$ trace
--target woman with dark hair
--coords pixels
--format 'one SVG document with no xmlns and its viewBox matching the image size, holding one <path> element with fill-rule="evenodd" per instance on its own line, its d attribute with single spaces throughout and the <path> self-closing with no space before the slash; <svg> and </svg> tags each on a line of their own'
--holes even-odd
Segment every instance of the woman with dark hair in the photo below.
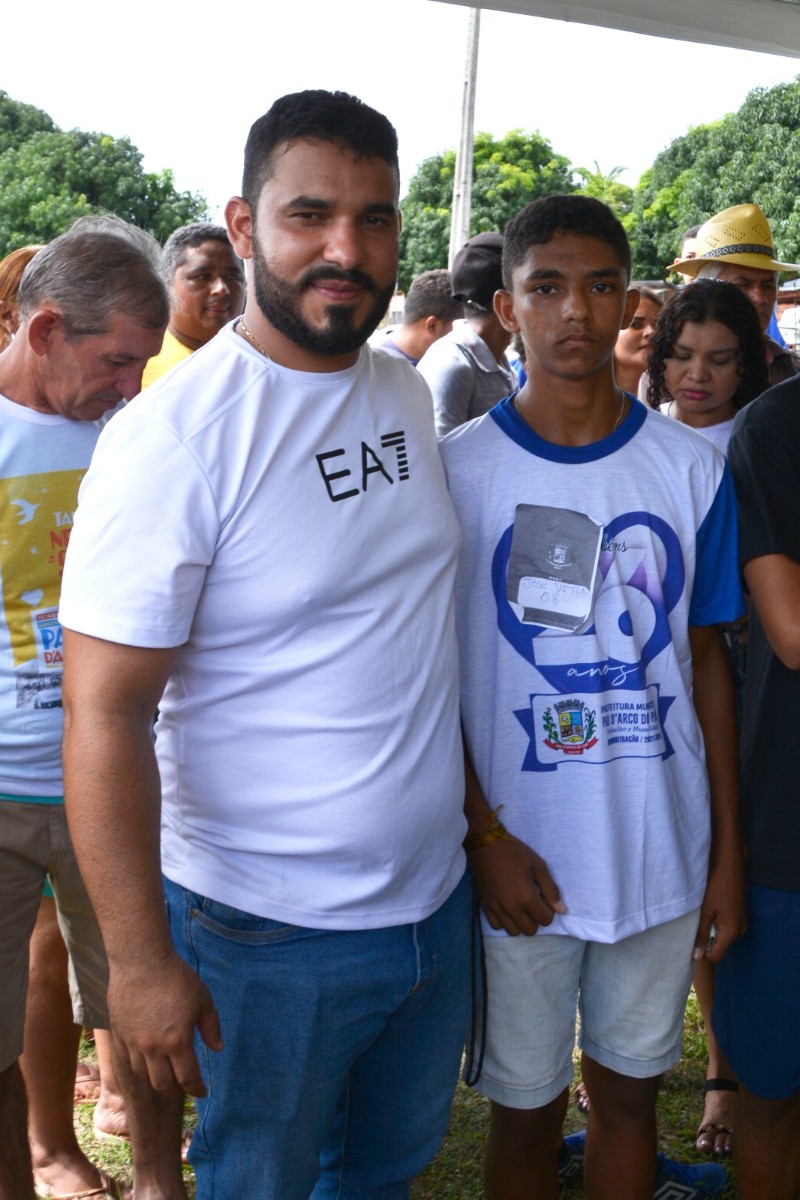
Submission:
<svg viewBox="0 0 800 1200">
<path fill-rule="evenodd" d="M 768 387 L 767 367 L 759 320 L 754 306 L 737 286 L 717 280 L 701 279 L 673 293 L 662 309 L 651 344 L 648 369 L 650 383 L 649 402 L 667 415 L 697 429 L 725 452 L 736 412 Z"/>
<path fill-rule="evenodd" d="M 649 350 L 657 321 L 664 302 L 664 295 L 646 286 L 638 286 L 631 289 L 639 292 L 639 303 L 629 326 L 620 331 L 614 350 L 614 370 L 616 383 L 624 390 L 637 396 L 640 379 L 646 368 Z"/>
<path fill-rule="evenodd" d="M 767 364 L 758 313 L 746 295 L 732 283 L 703 278 L 676 291 L 662 309 L 651 345 L 648 367 L 650 382 L 649 402 L 665 414 L 696 429 L 725 453 L 737 411 L 768 388 Z M 714 966 L 703 959 L 695 967 L 694 985 L 703 1016 L 709 1052 L 704 1094 L 704 1112 L 696 1137 L 696 1148 L 703 1153 L 724 1156 L 731 1154 L 736 1091 L 739 1085 L 717 1042 L 710 1024 L 714 990 Z M 740 690 L 744 667 L 745 643 L 744 622 L 725 632 Z"/>
</svg>

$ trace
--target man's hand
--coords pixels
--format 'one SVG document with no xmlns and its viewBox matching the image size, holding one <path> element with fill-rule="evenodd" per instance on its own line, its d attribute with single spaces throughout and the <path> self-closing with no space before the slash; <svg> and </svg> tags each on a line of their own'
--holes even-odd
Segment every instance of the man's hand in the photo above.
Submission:
<svg viewBox="0 0 800 1200">
<path fill-rule="evenodd" d="M 149 1081 L 158 1092 L 171 1092 L 176 1086 L 193 1096 L 200 1097 L 206 1094 L 193 1044 L 193 1033 L 196 1025 L 203 1040 L 210 1049 L 218 1052 L 223 1047 L 218 1016 L 209 991 L 199 978 L 179 956 L 173 953 L 167 960 L 137 959 L 135 966 L 112 968 L 108 994 L 111 1025 L 116 1051 L 138 1076 Z"/>
<path fill-rule="evenodd" d="M 704 958 L 713 963 L 719 962 L 730 945 L 746 931 L 744 854 L 730 854 L 727 862 L 711 865 L 703 901 L 693 957 L 697 960 Z M 712 924 L 716 932 L 713 944 L 709 946 Z"/>
<path fill-rule="evenodd" d="M 491 926 L 514 936 L 521 934 L 530 936 L 536 933 L 540 925 L 550 925 L 555 913 L 566 914 L 566 907 L 543 859 L 524 843 L 515 839 L 501 838 L 472 852 L 470 862 L 481 906 Z"/>
</svg>

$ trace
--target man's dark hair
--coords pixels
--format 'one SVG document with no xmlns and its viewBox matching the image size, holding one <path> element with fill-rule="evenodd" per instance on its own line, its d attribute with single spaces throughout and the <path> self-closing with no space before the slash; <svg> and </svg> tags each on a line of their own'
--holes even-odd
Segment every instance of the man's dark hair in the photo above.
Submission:
<svg viewBox="0 0 800 1200">
<path fill-rule="evenodd" d="M 164 245 L 162 253 L 162 268 L 164 277 L 167 283 L 171 283 L 177 270 L 185 261 L 189 250 L 197 247 L 209 241 L 220 242 L 232 248 L 226 229 L 222 226 L 207 222 L 197 222 L 180 227 L 171 234 Z"/>
<path fill-rule="evenodd" d="M 593 238 L 610 246 L 625 269 L 628 279 L 631 272 L 631 251 L 625 230 L 610 208 L 595 198 L 577 195 L 553 195 L 534 200 L 506 225 L 503 255 L 503 278 L 506 289 L 510 290 L 514 270 L 522 263 L 530 246 L 548 244 L 556 234 L 572 234 Z"/>
<path fill-rule="evenodd" d="M 698 223 L 687 228 L 684 232 L 681 239 L 681 246 L 688 239 L 695 238 L 699 232 L 701 225 Z"/>
<path fill-rule="evenodd" d="M 19 313 L 24 320 L 38 305 L 50 302 L 59 308 L 64 325 L 65 337 L 69 340 L 107 332 L 111 318 L 117 311 L 129 316 L 148 328 L 166 327 L 169 316 L 169 301 L 161 273 L 161 252 L 157 242 L 150 234 L 108 214 L 79 218 L 68 232 L 56 238 L 39 251 L 24 270 L 18 294 Z"/>
<path fill-rule="evenodd" d="M 287 95 L 277 100 L 268 111 L 251 126 L 245 149 L 242 195 L 254 209 L 264 184 L 271 176 L 273 155 L 277 148 L 288 145 L 299 139 L 337 143 L 349 147 L 357 157 L 370 157 L 383 159 L 399 173 L 397 133 L 387 118 L 355 97 L 344 92 L 315 89 Z"/>
<path fill-rule="evenodd" d="M 405 301 L 403 317 L 403 324 L 409 325 L 429 316 L 433 316 L 442 321 L 452 321 L 463 316 L 464 308 L 463 302 L 453 299 L 450 272 L 445 269 L 433 269 L 425 272 L 415 278 L 409 288 Z"/>
<path fill-rule="evenodd" d="M 648 399 L 654 408 L 671 399 L 665 380 L 665 362 L 671 356 L 686 322 L 701 324 L 715 320 L 727 327 L 739 340 L 739 385 L 732 401 L 737 409 L 748 403 L 768 387 L 768 371 L 759 317 L 753 304 L 735 284 L 719 280 L 700 279 L 674 291 L 661 311 L 651 343 L 648 364 L 650 384 Z"/>
</svg>

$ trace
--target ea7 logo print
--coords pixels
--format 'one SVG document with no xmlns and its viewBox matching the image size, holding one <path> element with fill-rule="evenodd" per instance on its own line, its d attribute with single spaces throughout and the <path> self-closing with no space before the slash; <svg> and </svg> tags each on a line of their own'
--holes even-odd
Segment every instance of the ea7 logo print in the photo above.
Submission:
<svg viewBox="0 0 800 1200">
<path fill-rule="evenodd" d="M 544 739 L 545 745 L 552 750 L 558 750 L 568 755 L 580 754 L 596 745 L 598 739 L 594 736 L 596 729 L 596 710 L 591 710 L 578 699 L 566 699 L 555 703 L 557 718 L 554 722 L 551 708 L 547 707 L 543 716 L 543 723 L 546 735 Z"/>
<path fill-rule="evenodd" d="M 330 499 L 336 502 L 361 495 L 382 481 L 391 485 L 409 479 L 410 471 L 404 431 L 398 431 L 382 435 L 380 441 L 380 454 L 365 441 L 360 442 L 360 450 L 349 452 L 343 447 L 316 454 L 316 460 Z"/>
</svg>

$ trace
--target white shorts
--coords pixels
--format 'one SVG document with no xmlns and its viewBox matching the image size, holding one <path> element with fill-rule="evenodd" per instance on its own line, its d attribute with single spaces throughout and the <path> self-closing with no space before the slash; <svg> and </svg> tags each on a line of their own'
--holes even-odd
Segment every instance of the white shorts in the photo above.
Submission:
<svg viewBox="0 0 800 1200">
<path fill-rule="evenodd" d="M 585 942 L 574 937 L 553 935 L 484 938 L 488 984 L 485 1056 L 476 1089 L 492 1100 L 510 1108 L 533 1109 L 547 1105 L 571 1084 L 577 1010 L 580 1014 L 579 1046 L 595 1062 L 622 1075 L 644 1079 L 659 1075 L 680 1060 L 684 1014 L 694 968 L 692 953 L 699 921 L 699 910 L 612 944 Z"/>
</svg>

